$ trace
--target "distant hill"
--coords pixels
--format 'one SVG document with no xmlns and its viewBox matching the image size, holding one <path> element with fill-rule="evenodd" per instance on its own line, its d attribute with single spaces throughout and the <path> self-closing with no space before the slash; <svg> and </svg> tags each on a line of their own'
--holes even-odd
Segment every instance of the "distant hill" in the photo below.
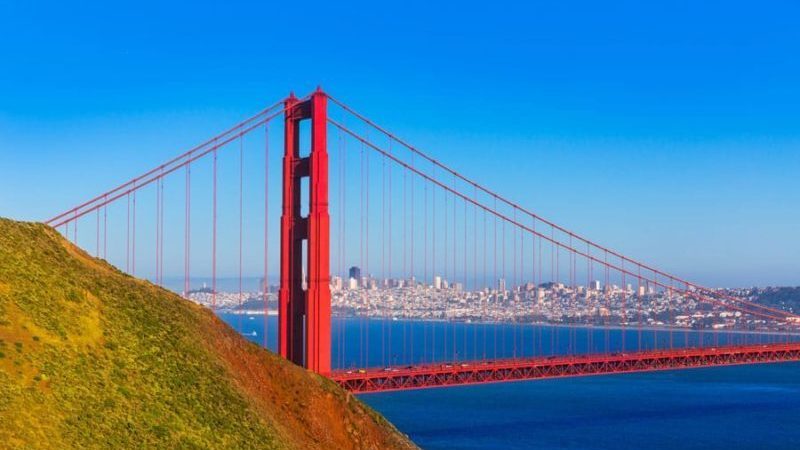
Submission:
<svg viewBox="0 0 800 450">
<path fill-rule="evenodd" d="M 0 220 L 0 448 L 50 449 L 87 448 L 293 448 L 297 449 L 414 448 L 412 443 L 379 415 L 328 380 L 308 372 L 243 339 L 208 310 L 149 283 L 129 277 L 103 261 L 92 258 L 45 225 Z"/>
<path fill-rule="evenodd" d="M 796 312 L 800 311 L 800 287 L 766 287 L 762 288 L 753 288 L 746 293 L 757 302 L 768 306 L 786 310 L 797 313 Z"/>
</svg>

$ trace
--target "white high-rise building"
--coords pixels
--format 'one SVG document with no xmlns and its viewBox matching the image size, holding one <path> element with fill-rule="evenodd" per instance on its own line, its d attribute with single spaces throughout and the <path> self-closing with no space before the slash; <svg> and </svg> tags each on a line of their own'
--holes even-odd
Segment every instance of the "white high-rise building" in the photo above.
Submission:
<svg viewBox="0 0 800 450">
<path fill-rule="evenodd" d="M 434 277 L 434 288 L 438 290 L 442 288 L 442 281 L 441 277 L 437 275 L 437 276 Z"/>
<path fill-rule="evenodd" d="M 338 276 L 335 276 L 331 277 L 331 286 L 332 290 L 337 291 L 341 290 L 343 285 L 342 282 L 342 278 Z"/>
</svg>

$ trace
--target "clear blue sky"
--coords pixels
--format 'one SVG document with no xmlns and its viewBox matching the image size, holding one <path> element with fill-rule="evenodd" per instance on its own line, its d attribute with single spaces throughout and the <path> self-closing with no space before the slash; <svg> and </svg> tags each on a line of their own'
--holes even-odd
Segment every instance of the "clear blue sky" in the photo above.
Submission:
<svg viewBox="0 0 800 450">
<path fill-rule="evenodd" d="M 800 11 L 794 2 L 551 2 L 559 6 L 520 2 L 449 3 L 407 2 L 391 5 L 296 2 L 133 2 L 123 5 L 95 1 L 79 2 L 0 1 L 0 215 L 38 221 L 135 175 L 293 90 L 304 93 L 319 84 L 444 161 L 551 219 L 623 251 L 700 282 L 715 285 L 800 284 Z"/>
</svg>

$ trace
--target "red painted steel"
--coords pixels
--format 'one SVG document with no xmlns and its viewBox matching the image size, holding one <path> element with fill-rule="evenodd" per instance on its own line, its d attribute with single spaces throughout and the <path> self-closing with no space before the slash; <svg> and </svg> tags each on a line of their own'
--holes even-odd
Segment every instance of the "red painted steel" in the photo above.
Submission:
<svg viewBox="0 0 800 450">
<path fill-rule="evenodd" d="M 317 373 L 326 374 L 330 372 L 331 337 L 330 332 L 330 266 L 328 195 L 327 112 L 327 96 L 319 89 L 306 101 L 299 101 L 293 95 L 286 99 L 285 110 L 283 177 L 283 207 L 281 223 L 281 283 L 279 293 L 279 314 L 278 347 L 282 356 Z M 300 157 L 299 122 L 311 119 L 311 131 L 310 154 L 306 157 Z M 309 216 L 301 217 L 301 180 L 309 176 Z M 307 260 L 305 281 L 303 269 L 303 241 L 306 241 Z"/>
<path fill-rule="evenodd" d="M 327 146 L 327 96 L 319 89 L 311 98 L 311 143 L 310 168 L 310 208 L 308 220 L 308 274 L 306 340 L 306 367 L 318 373 L 326 374 L 330 372 L 331 336 L 330 318 L 331 314 L 330 269 L 330 220 L 328 208 L 329 181 L 328 172 L 329 166 Z"/>
<path fill-rule="evenodd" d="M 338 371 L 331 373 L 331 379 L 347 390 L 358 393 L 378 392 L 526 380 L 680 369 L 746 364 L 800 361 L 800 343 L 787 344 L 757 345 L 748 346 L 696 348 L 666 351 L 646 351 L 642 352 L 524 359 L 513 359 L 467 363 L 444 363 L 419 366 L 363 370 Z"/>
<path fill-rule="evenodd" d="M 369 149 L 377 152 L 388 166 L 388 193 L 383 193 L 388 221 L 383 244 L 383 279 L 397 276 L 392 269 L 393 235 L 393 208 L 392 171 L 399 166 L 403 174 L 402 208 L 402 272 L 405 279 L 414 279 L 414 179 L 420 176 L 424 186 L 423 254 L 428 254 L 428 188 L 433 188 L 432 260 L 424 259 L 424 279 L 429 283 L 428 263 L 437 261 L 437 209 L 444 214 L 444 276 L 454 282 L 461 267 L 464 287 L 468 281 L 468 208 L 473 207 L 473 277 L 478 279 L 478 213 L 483 210 L 483 284 L 487 287 L 487 217 L 494 220 L 494 278 L 512 276 L 512 285 L 520 285 L 520 274 L 526 272 L 525 239 L 531 237 L 531 272 L 534 283 L 542 282 L 542 243 L 550 245 L 552 281 L 559 282 L 560 259 L 569 263 L 568 285 L 575 286 L 578 257 L 587 261 L 587 284 L 597 264 L 605 273 L 605 286 L 610 285 L 609 270 L 621 276 L 624 287 L 626 280 L 638 280 L 637 287 L 663 289 L 671 300 L 673 292 L 726 311 L 737 311 L 785 329 L 800 325 L 800 316 L 690 283 L 624 256 L 546 220 L 465 177 L 416 149 L 319 90 L 300 100 L 293 95 L 160 166 L 50 220 L 48 224 L 71 231 L 76 244 L 79 218 L 96 211 L 95 252 L 100 253 L 100 211 L 103 207 L 103 257 L 107 256 L 107 205 L 127 197 L 125 267 L 135 274 L 137 191 L 153 183 L 156 187 L 156 281 L 163 281 L 164 177 L 185 168 L 184 295 L 191 289 L 192 163 L 213 153 L 212 289 L 217 296 L 217 149 L 239 139 L 239 299 L 242 303 L 243 177 L 242 136 L 284 114 L 283 205 L 281 222 L 278 351 L 282 356 L 317 373 L 325 375 L 355 393 L 532 379 L 800 360 L 800 343 L 778 343 L 782 336 L 775 334 L 768 345 L 741 344 L 719 348 L 718 329 L 700 329 L 701 342 L 705 331 L 713 334 L 713 347 L 673 349 L 671 329 L 668 348 L 642 350 L 642 297 L 622 297 L 623 328 L 627 320 L 626 302 L 636 302 L 639 352 L 610 354 L 607 331 L 605 353 L 573 356 L 497 359 L 497 330 L 495 326 L 495 359 L 487 361 L 486 326 L 484 324 L 483 361 L 468 361 L 466 353 L 458 354 L 456 327 L 447 325 L 443 336 L 445 349 L 452 347 L 453 363 L 435 363 L 435 335 L 431 329 L 429 348 L 427 330 L 423 327 L 423 365 L 331 372 L 331 341 L 330 234 L 327 124 L 339 128 L 342 144 L 347 136 L 361 143 L 361 265 L 366 274 L 370 269 L 370 236 Z M 369 139 L 369 134 L 358 134 L 327 116 L 328 99 L 389 138 L 388 151 Z M 362 315 L 360 333 L 362 366 L 369 366 L 369 334 Z M 388 342 L 382 333 L 383 361 L 394 364 L 392 326 L 388 327 Z M 309 154 L 301 156 L 300 122 L 310 120 Z M 264 298 L 266 307 L 268 222 L 265 183 Z M 518 340 L 518 325 L 514 316 L 512 354 L 526 353 L 524 335 Z M 506 226 L 512 231 L 512 273 L 506 274 Z M 463 248 L 459 248 L 458 219 L 457 202 L 463 202 Z M 410 164 L 393 151 L 393 141 L 412 151 Z M 402 358 L 407 359 L 406 323 L 402 324 Z M 577 336 L 570 325 L 568 350 L 574 352 Z M 432 164 L 432 174 L 415 164 L 414 157 Z M 473 359 L 479 359 L 477 334 L 473 334 Z M 411 211 L 407 204 L 407 178 L 411 178 Z M 436 189 L 443 194 L 444 208 L 438 209 Z M 344 251 L 344 226 L 342 221 L 339 252 Z M 308 195 L 300 191 L 303 178 L 308 178 Z M 340 189 L 340 213 L 344 216 L 344 190 Z M 551 333 L 551 346 L 558 347 L 558 333 Z M 302 216 L 301 202 L 308 202 L 308 216 Z M 501 259 L 498 266 L 498 230 L 501 236 Z M 463 349 L 467 348 L 467 329 L 463 329 Z M 538 338 L 539 355 L 543 355 L 541 331 Z M 592 334 L 587 334 L 587 348 L 592 348 Z M 340 353 L 346 339 L 339 333 Z M 653 344 L 658 346 L 658 336 L 653 331 Z M 339 264 L 342 271 L 345 260 L 342 252 Z M 370 310 L 369 297 L 364 297 L 366 309 Z M 516 310 L 516 296 L 509 305 Z M 410 350 L 414 349 L 412 327 Z M 345 178 L 342 158 L 341 179 Z M 505 326 L 501 342 L 505 346 Z M 483 305 L 485 316 L 488 296 Z M 674 312 L 670 307 L 670 324 Z"/>
<path fill-rule="evenodd" d="M 285 102 L 284 154 L 283 163 L 283 187 L 281 229 L 281 272 L 278 309 L 278 351 L 281 356 L 298 364 L 303 364 L 302 345 L 302 325 L 304 302 L 302 284 L 302 241 L 305 237 L 301 226 L 300 207 L 300 178 L 297 174 L 299 165 L 299 135 L 296 124 L 297 123 L 295 106 L 300 102 L 292 95 Z"/>
</svg>

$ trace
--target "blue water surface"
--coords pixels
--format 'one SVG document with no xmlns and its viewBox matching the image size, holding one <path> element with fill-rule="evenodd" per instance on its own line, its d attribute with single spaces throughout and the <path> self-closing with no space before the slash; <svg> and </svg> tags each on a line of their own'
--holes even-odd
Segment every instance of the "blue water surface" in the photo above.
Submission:
<svg viewBox="0 0 800 450">
<path fill-rule="evenodd" d="M 800 449 L 800 363 L 773 364 L 517 382 L 360 395 L 362 400 L 380 412 L 424 449 L 796 449 Z M 382 343 L 384 351 L 388 348 L 386 330 L 394 325 L 393 336 L 402 335 L 402 326 L 397 324 L 366 323 L 355 319 L 334 319 L 333 328 L 344 329 L 344 350 L 333 358 L 347 366 L 359 366 L 367 353 L 382 357 L 372 347 Z M 263 345 L 265 327 L 263 317 L 221 314 L 222 318 L 250 339 Z M 452 324 L 407 324 L 405 333 L 422 333 L 422 327 L 433 327 L 440 338 L 454 330 Z M 468 357 L 471 352 L 483 353 L 482 336 L 476 349 L 467 328 L 465 348 L 453 350 L 448 356 Z M 266 323 L 268 347 L 274 348 L 276 321 L 271 316 Z M 358 348 L 366 329 L 371 329 L 373 341 L 369 353 Z M 415 360 L 424 353 L 415 339 Z M 410 340 L 405 342 L 406 359 L 412 353 Z M 463 328 L 455 328 L 457 338 L 463 335 Z M 507 343 L 506 351 L 514 351 L 513 343 Z M 549 343 L 554 336 L 543 337 Z M 603 329 L 597 337 L 602 342 Z M 521 342 L 516 351 L 523 352 Z"/>
</svg>

